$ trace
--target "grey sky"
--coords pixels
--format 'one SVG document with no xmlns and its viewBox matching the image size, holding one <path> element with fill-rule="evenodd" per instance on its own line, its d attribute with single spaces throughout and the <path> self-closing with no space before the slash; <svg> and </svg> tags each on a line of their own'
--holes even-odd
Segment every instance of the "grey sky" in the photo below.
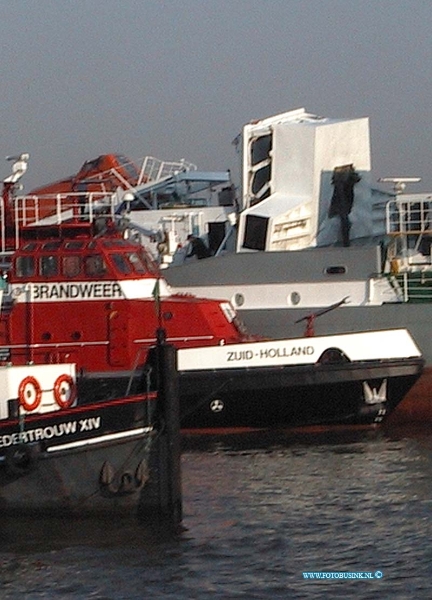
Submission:
<svg viewBox="0 0 432 600">
<path fill-rule="evenodd" d="M 168 160 L 188 159 L 203 169 L 237 169 L 237 160 L 231 142 L 247 121 L 304 106 L 308 111 L 331 117 L 371 117 L 373 176 L 411 175 L 423 177 L 422 183 L 412 187 L 411 191 L 432 190 L 431 155 L 432 91 L 432 0 L 80 0 L 0 0 L 1 85 L 0 90 L 1 132 L 0 176 L 8 175 L 10 166 L 2 157 L 13 153 L 30 152 L 30 165 L 24 182 L 27 189 L 75 173 L 84 161 L 103 153 L 120 152 L 135 159 L 148 154 Z"/>
</svg>

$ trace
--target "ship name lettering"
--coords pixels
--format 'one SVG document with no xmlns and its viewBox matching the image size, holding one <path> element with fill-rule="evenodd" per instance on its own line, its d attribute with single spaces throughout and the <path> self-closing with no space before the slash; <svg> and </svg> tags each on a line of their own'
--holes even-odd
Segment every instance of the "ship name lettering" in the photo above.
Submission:
<svg viewBox="0 0 432 600">
<path fill-rule="evenodd" d="M 285 358 L 288 358 L 292 356 L 309 356 L 313 354 L 315 350 L 313 346 L 294 346 L 290 348 L 288 347 L 283 347 L 263 349 L 260 350 L 259 357 L 262 359 Z"/>
<path fill-rule="evenodd" d="M 32 286 L 33 300 L 86 299 L 122 298 L 123 296 L 121 286 L 116 282 L 93 282 L 89 283 L 69 283 L 47 284 L 35 284 Z"/>
<path fill-rule="evenodd" d="M 5 448 L 16 444 L 27 443 L 50 439 L 76 433 L 77 429 L 77 421 L 71 421 L 69 422 L 61 423 L 48 426 L 10 434 L 5 434 L 0 437 L 0 448 Z"/>
<path fill-rule="evenodd" d="M 79 421 L 80 427 L 80 431 L 92 431 L 92 430 L 100 428 L 101 424 L 101 420 L 100 416 L 95 418 L 91 418 L 85 419 Z"/>
<path fill-rule="evenodd" d="M 228 352 L 227 357 L 227 362 L 239 361 L 244 360 L 248 360 L 252 359 L 254 355 L 252 350 L 241 350 L 239 351 L 232 351 Z"/>
</svg>

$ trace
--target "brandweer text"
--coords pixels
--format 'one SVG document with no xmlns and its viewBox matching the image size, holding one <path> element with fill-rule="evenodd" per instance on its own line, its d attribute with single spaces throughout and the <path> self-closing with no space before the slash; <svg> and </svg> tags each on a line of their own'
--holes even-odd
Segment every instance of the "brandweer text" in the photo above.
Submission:
<svg viewBox="0 0 432 600">
<path fill-rule="evenodd" d="M 93 282 L 89 283 L 78 283 L 40 284 L 32 284 L 32 296 L 33 300 L 70 299 L 75 299 L 79 298 L 88 299 L 95 298 L 99 299 L 110 298 L 123 298 L 123 293 L 121 287 L 117 282 Z"/>
</svg>

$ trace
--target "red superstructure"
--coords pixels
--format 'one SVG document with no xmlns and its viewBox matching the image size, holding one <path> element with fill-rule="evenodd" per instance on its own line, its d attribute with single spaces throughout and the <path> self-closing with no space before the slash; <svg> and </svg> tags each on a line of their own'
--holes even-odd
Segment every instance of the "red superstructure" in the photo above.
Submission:
<svg viewBox="0 0 432 600">
<path fill-rule="evenodd" d="M 171 294 L 156 265 L 143 247 L 124 238 L 116 229 L 112 221 L 103 219 L 103 231 L 99 222 L 73 220 L 57 225 L 39 226 L 23 229 L 21 246 L 13 256 L 8 276 L 10 301 L 5 303 L 0 320 L 0 350 L 5 360 L 17 364 L 75 362 L 78 369 L 94 372 L 129 370 L 144 362 L 148 349 L 155 344 L 155 332 L 159 325 L 166 330 L 168 341 L 179 347 L 214 345 L 238 342 L 243 337 L 236 325 L 235 314 L 229 303 Z"/>
<path fill-rule="evenodd" d="M 37 364 L 75 363 L 79 371 L 95 374 L 118 374 L 131 372 L 144 363 L 149 349 L 155 345 L 156 329 L 166 330 L 167 341 L 179 348 L 235 343 L 245 339 L 231 305 L 225 301 L 202 299 L 187 295 L 172 294 L 158 267 L 144 247 L 126 237 L 122 219 L 115 216 L 109 194 L 104 192 L 58 194 L 55 198 L 18 197 L 13 194 L 15 182 L 5 182 L 2 201 L 9 219 L 3 218 L 3 239 L 10 239 L 15 250 L 3 254 L 7 283 L 4 287 L 0 321 L 0 364 L 10 362 L 16 365 Z"/>
</svg>

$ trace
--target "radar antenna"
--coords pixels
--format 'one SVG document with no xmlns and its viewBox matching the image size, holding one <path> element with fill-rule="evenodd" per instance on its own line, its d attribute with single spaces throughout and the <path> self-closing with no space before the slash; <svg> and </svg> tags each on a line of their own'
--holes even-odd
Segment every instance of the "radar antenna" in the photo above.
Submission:
<svg viewBox="0 0 432 600">
<path fill-rule="evenodd" d="M 406 187 L 406 183 L 416 183 L 421 181 L 421 178 L 417 177 L 386 177 L 382 178 L 379 178 L 377 182 L 388 183 L 388 182 L 393 183 L 393 190 L 396 195 L 403 193 Z"/>
<path fill-rule="evenodd" d="M 5 179 L 4 178 L 4 183 L 15 184 L 20 180 L 25 173 L 27 169 L 29 157 L 29 153 L 23 153 L 18 156 L 7 156 L 6 160 L 15 162 L 12 166 L 12 174 Z"/>
</svg>

